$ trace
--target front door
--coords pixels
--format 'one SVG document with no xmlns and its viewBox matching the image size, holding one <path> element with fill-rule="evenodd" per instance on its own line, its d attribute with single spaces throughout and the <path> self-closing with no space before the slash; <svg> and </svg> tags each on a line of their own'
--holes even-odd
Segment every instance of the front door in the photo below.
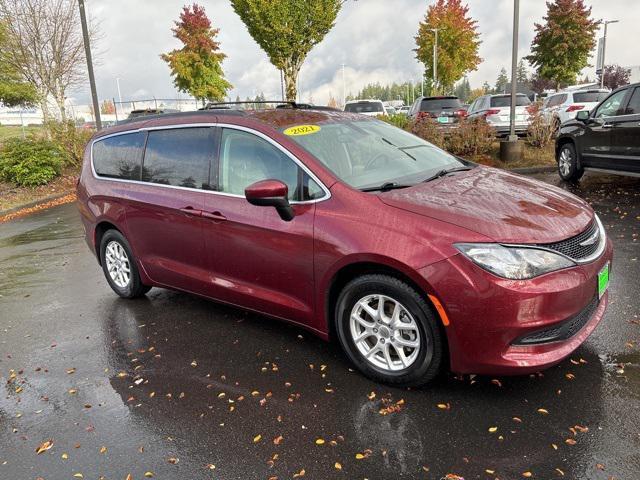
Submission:
<svg viewBox="0 0 640 480">
<path fill-rule="evenodd" d="M 313 230 L 315 203 L 303 200 L 318 186 L 283 149 L 259 134 L 236 128 L 223 128 L 221 133 L 217 187 L 218 193 L 207 195 L 203 220 L 208 222 L 203 228 L 210 272 L 209 295 L 227 302 L 307 324 L 312 321 L 314 292 L 313 271 Z M 291 221 L 283 221 L 274 208 L 254 206 L 248 203 L 244 196 L 244 189 L 253 183 L 266 179 L 282 180 L 288 187 L 289 199 L 293 204 L 295 216 Z"/>
<path fill-rule="evenodd" d="M 640 87 L 636 87 L 633 91 L 625 108 L 621 115 L 615 118 L 611 132 L 612 138 L 612 153 L 613 157 L 612 165 L 615 164 L 615 168 L 626 171 L 640 173 Z"/>
<path fill-rule="evenodd" d="M 611 168 L 610 163 L 610 159 L 612 143 L 611 138 L 611 130 L 613 126 L 611 122 L 619 113 L 626 95 L 626 90 L 622 90 L 612 94 L 599 105 L 594 113 L 587 121 L 585 127 L 585 134 L 581 137 L 582 147 L 582 165 L 588 167 Z"/>
<path fill-rule="evenodd" d="M 203 221 L 200 215 L 208 195 L 210 170 L 215 151 L 214 128 L 210 127 L 178 128 L 149 131 L 142 171 L 142 183 L 136 186 L 131 203 L 126 215 L 127 227 L 136 253 L 149 277 L 160 284 L 196 293 L 203 293 L 208 278 L 204 251 L 204 241 L 202 233 Z"/>
</svg>

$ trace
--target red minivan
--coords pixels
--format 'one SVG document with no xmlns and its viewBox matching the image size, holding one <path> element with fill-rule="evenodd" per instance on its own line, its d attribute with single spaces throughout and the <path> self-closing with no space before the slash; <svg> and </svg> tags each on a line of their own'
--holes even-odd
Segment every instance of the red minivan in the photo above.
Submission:
<svg viewBox="0 0 640 480">
<path fill-rule="evenodd" d="M 528 178 L 464 161 L 407 132 L 370 117 L 294 105 L 263 111 L 211 110 L 144 118 L 97 133 L 88 145 L 78 188 L 79 207 L 89 246 L 97 258 L 112 289 L 123 298 L 141 297 L 153 286 L 181 290 L 299 324 L 325 339 L 337 339 L 351 361 L 369 378 L 395 385 L 424 385 L 446 367 L 456 373 L 519 374 L 541 370 L 562 361 L 584 341 L 602 319 L 607 303 L 612 246 L 598 217 L 586 202 L 560 189 Z"/>
</svg>

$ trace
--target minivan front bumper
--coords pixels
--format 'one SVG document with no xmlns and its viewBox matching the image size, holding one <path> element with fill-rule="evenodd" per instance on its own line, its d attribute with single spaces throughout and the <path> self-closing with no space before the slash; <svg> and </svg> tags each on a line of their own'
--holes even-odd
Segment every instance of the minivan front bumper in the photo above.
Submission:
<svg viewBox="0 0 640 480">
<path fill-rule="evenodd" d="M 579 347 L 594 330 L 603 317 L 608 301 L 608 292 L 598 299 L 598 274 L 607 263 L 612 264 L 612 243 L 608 238 L 604 252 L 596 261 L 549 273 L 529 280 L 510 280 L 498 277 L 484 270 L 461 255 L 457 255 L 420 270 L 421 274 L 433 289 L 433 293 L 445 308 L 449 323 L 445 328 L 449 346 L 451 370 L 457 373 L 468 373 L 502 375 L 531 373 L 557 364 Z"/>
</svg>

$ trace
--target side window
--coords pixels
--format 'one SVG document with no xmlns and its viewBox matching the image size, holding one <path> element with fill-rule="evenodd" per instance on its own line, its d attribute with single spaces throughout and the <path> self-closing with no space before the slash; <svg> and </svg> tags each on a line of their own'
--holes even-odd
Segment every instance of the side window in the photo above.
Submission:
<svg viewBox="0 0 640 480">
<path fill-rule="evenodd" d="M 608 97 L 598 108 L 595 114 L 595 118 L 607 117 L 612 116 L 618 115 L 622 102 L 627 93 L 626 89 L 617 92 Z"/>
<path fill-rule="evenodd" d="M 630 115 L 636 115 L 640 114 L 640 87 L 636 87 L 633 93 L 625 110 L 625 114 Z"/>
<path fill-rule="evenodd" d="M 476 100 L 472 102 L 468 109 L 468 112 L 471 113 L 475 112 L 476 108 L 477 107 L 475 107 L 478 101 L 477 98 Z"/>
<path fill-rule="evenodd" d="M 101 140 L 96 141 L 93 145 L 92 152 L 93 163 L 96 174 L 103 177 L 131 180 L 140 180 L 140 167 L 145 138 L 145 134 L 140 132 L 118 135 Z"/>
<path fill-rule="evenodd" d="M 209 177 L 211 160 L 213 159 L 215 150 L 214 129 L 208 127 L 204 128 L 182 128 L 151 131 L 148 136 L 143 165 L 142 180 L 151 183 L 201 189 L 209 189 Z"/>
<path fill-rule="evenodd" d="M 246 187 L 258 181 L 268 179 L 276 179 L 282 181 L 288 186 L 289 200 L 297 200 L 299 196 L 298 184 L 300 168 L 296 163 L 283 152 L 265 140 L 251 133 L 232 129 L 223 129 L 220 150 L 220 172 L 219 187 L 220 191 L 243 196 Z"/>
<path fill-rule="evenodd" d="M 302 200 L 313 200 L 321 198 L 325 195 L 324 190 L 305 172 L 303 172 L 302 185 Z"/>
</svg>

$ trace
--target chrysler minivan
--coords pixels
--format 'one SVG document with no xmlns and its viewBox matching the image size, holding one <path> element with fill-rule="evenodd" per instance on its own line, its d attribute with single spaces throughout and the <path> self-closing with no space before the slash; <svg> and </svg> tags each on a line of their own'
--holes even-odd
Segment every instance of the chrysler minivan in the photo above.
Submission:
<svg viewBox="0 0 640 480">
<path fill-rule="evenodd" d="M 372 379 L 394 385 L 423 385 L 445 369 L 458 373 L 519 374 L 541 370 L 561 361 L 583 343 L 601 320 L 607 305 L 612 246 L 598 217 L 586 202 L 560 189 L 507 172 L 462 160 L 411 134 L 372 117 L 291 104 L 282 108 L 258 111 L 224 109 L 146 117 L 96 133 L 87 147 L 78 188 L 78 203 L 88 245 L 95 254 L 110 287 L 122 298 L 140 297 L 154 287 L 180 290 L 298 324 L 326 340 L 337 340 L 355 366 Z"/>
</svg>

